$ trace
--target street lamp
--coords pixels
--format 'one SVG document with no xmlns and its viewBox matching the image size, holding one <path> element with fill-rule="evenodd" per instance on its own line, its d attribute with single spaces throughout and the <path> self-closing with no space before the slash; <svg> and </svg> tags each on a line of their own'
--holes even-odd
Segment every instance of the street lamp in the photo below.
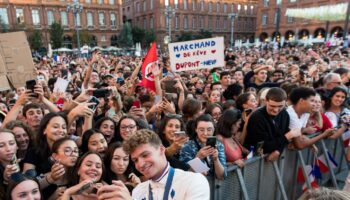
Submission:
<svg viewBox="0 0 350 200">
<path fill-rule="evenodd" d="M 279 33 L 278 35 L 279 31 L 280 22 L 281 10 L 281 6 L 282 0 L 277 0 L 276 2 L 277 6 L 276 15 L 276 27 L 275 34 L 274 38 L 275 36 L 275 41 L 278 42 L 279 42 L 278 39 Z"/>
<path fill-rule="evenodd" d="M 230 13 L 228 16 L 228 17 L 231 21 L 231 36 L 230 40 L 231 46 L 230 44 L 231 48 L 233 48 L 234 38 L 234 21 L 236 16 L 237 18 L 238 14 L 234 13 Z"/>
<path fill-rule="evenodd" d="M 173 9 L 169 4 L 169 0 L 165 0 L 165 12 L 166 18 L 168 22 L 168 33 L 169 37 L 168 39 L 168 43 L 171 43 L 171 19 L 174 15 L 175 16 L 177 8 L 178 2 L 178 0 L 174 0 L 174 4 L 175 6 Z"/>
<path fill-rule="evenodd" d="M 83 5 L 79 3 L 79 1 L 78 0 L 74 0 L 72 3 L 67 5 L 67 12 L 73 11 L 72 12 L 74 16 L 74 20 L 75 26 L 77 37 L 78 56 L 79 58 L 80 56 L 80 41 L 79 30 L 78 23 L 77 18 L 78 20 L 78 15 L 82 12 L 83 8 Z"/>
</svg>

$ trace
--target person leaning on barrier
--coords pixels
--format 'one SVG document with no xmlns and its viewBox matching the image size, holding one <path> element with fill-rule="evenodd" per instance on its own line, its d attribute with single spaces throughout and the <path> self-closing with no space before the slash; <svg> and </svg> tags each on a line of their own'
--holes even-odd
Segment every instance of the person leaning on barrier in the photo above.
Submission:
<svg viewBox="0 0 350 200">
<path fill-rule="evenodd" d="M 285 92 L 281 88 L 274 87 L 269 90 L 266 96 L 266 106 L 260 108 L 253 112 L 247 122 L 246 135 L 243 143 L 246 148 L 250 149 L 251 145 L 256 148 L 258 143 L 263 141 L 263 152 L 270 155 L 266 158 L 272 161 L 277 159 L 282 152 L 285 147 L 292 139 L 301 135 L 301 131 L 300 128 L 293 129 L 289 129 L 289 124 L 290 118 L 287 112 L 284 108 L 286 104 L 287 96 Z"/>
<path fill-rule="evenodd" d="M 316 92 L 312 88 L 304 87 L 299 87 L 292 90 L 289 96 L 289 100 L 291 104 L 286 110 L 288 113 L 290 118 L 289 127 L 291 129 L 301 129 L 301 133 L 306 133 L 308 134 L 315 133 L 316 129 L 312 127 L 306 128 L 307 123 L 310 116 L 310 113 L 315 105 Z M 298 149 L 302 149 L 310 146 L 322 139 L 331 136 L 335 131 L 335 129 L 329 128 L 320 134 L 314 137 L 309 139 L 308 137 L 302 135 L 293 139 L 293 145 Z"/>
</svg>

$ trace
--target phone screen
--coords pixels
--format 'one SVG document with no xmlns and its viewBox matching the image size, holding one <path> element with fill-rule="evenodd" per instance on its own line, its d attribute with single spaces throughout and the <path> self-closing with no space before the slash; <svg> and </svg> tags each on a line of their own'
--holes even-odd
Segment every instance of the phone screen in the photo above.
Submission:
<svg viewBox="0 0 350 200">
<path fill-rule="evenodd" d="M 90 105 L 89 108 L 93 110 L 94 111 L 95 111 L 97 107 L 100 102 L 97 98 L 93 96 L 90 100 L 89 103 L 96 103 L 94 105 Z"/>
<path fill-rule="evenodd" d="M 215 149 L 216 145 L 216 137 L 215 136 L 211 136 L 207 138 L 206 145 L 209 146 L 214 147 Z"/>
</svg>

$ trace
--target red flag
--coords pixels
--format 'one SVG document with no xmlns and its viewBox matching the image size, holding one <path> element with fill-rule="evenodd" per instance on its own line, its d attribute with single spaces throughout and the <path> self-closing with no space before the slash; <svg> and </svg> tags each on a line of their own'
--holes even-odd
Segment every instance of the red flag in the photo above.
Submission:
<svg viewBox="0 0 350 200">
<path fill-rule="evenodd" d="M 142 82 L 145 88 L 155 91 L 156 90 L 155 88 L 154 77 L 152 73 L 153 66 L 158 64 L 157 52 L 156 43 L 154 42 L 148 52 L 142 64 Z"/>
</svg>

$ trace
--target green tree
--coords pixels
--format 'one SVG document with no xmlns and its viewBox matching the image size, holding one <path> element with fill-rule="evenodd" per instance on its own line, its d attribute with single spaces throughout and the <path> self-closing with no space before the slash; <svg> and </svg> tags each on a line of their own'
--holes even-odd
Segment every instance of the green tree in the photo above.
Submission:
<svg viewBox="0 0 350 200">
<path fill-rule="evenodd" d="M 145 39 L 146 31 L 147 30 L 137 27 L 133 27 L 132 30 L 132 34 L 133 42 L 138 43 L 143 43 L 144 39 Z"/>
<path fill-rule="evenodd" d="M 64 30 L 63 29 L 60 23 L 58 23 L 54 22 L 50 27 L 50 32 L 49 30 L 50 36 L 52 47 L 53 49 L 57 49 L 61 47 L 62 47 L 63 39 Z"/>
<path fill-rule="evenodd" d="M 132 47 L 133 45 L 133 40 L 132 29 L 130 23 L 126 22 L 125 24 L 124 22 L 122 29 L 118 38 L 119 38 L 118 42 L 120 47 Z"/>
<path fill-rule="evenodd" d="M 147 30 L 145 34 L 143 46 L 148 47 L 150 43 L 154 42 L 155 41 L 156 41 L 157 36 L 155 31 L 153 30 L 155 29 L 149 29 L 151 30 Z"/>
<path fill-rule="evenodd" d="M 199 34 L 195 36 L 195 39 L 201 39 L 212 38 L 212 33 L 210 31 L 201 29 L 199 33 L 197 33 Z"/>
<path fill-rule="evenodd" d="M 41 32 L 39 30 L 35 30 L 29 35 L 28 40 L 28 41 L 30 45 L 31 49 L 38 50 L 42 47 Z"/>
<path fill-rule="evenodd" d="M 94 36 L 87 31 L 83 30 L 85 31 L 79 31 L 80 43 L 81 47 L 84 44 L 88 44 L 90 46 L 95 46 L 97 45 L 95 39 L 94 41 Z M 73 45 L 74 43 L 76 47 L 77 45 L 77 36 L 76 32 L 74 32 L 73 36 L 72 40 L 73 38 Z"/>
<path fill-rule="evenodd" d="M 182 32 L 178 38 L 177 37 L 178 41 L 186 41 L 193 40 L 195 38 L 192 32 Z"/>
</svg>

